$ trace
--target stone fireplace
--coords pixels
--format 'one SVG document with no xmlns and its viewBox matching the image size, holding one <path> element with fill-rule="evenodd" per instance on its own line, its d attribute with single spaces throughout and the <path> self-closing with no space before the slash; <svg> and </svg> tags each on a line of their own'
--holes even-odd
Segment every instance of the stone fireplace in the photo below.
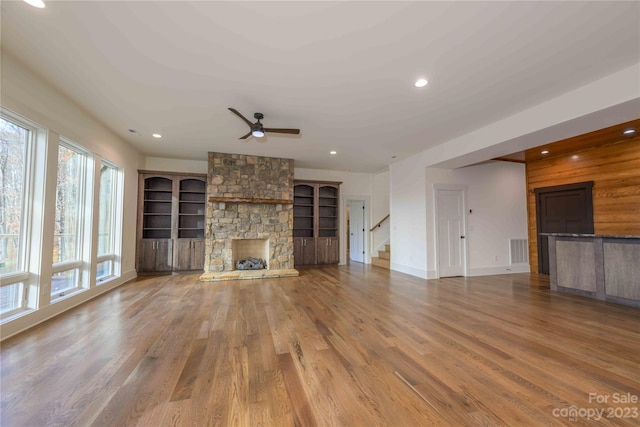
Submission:
<svg viewBox="0 0 640 427">
<path fill-rule="evenodd" d="M 225 280 L 234 278 L 273 277 L 299 275 L 294 269 L 293 248 L 293 190 L 294 168 L 292 159 L 274 158 L 209 152 L 208 157 L 208 176 L 207 193 L 208 199 L 205 234 L 205 271 L 200 280 Z M 251 273 L 236 270 L 237 260 L 248 257 L 263 258 L 268 266 L 258 274 L 256 270 Z"/>
</svg>

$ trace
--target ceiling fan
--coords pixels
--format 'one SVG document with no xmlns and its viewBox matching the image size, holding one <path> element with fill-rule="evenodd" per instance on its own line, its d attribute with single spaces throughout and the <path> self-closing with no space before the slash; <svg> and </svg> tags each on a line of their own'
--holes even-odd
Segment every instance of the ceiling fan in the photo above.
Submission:
<svg viewBox="0 0 640 427">
<path fill-rule="evenodd" d="M 235 109 L 229 107 L 228 109 L 242 119 L 250 127 L 251 131 L 238 139 L 245 139 L 252 135 L 255 137 L 260 138 L 265 136 L 265 132 L 279 133 L 290 134 L 300 134 L 300 129 L 274 128 L 264 128 L 260 120 L 264 118 L 263 114 L 258 112 L 254 113 L 254 118 L 258 120 L 255 124 L 251 122 Z"/>
</svg>

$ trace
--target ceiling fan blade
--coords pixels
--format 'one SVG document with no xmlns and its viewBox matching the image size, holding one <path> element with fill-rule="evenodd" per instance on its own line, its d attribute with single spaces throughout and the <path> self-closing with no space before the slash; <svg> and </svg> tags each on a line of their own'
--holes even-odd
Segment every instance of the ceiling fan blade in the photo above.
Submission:
<svg viewBox="0 0 640 427">
<path fill-rule="evenodd" d="M 266 132 L 278 133 L 291 134 L 300 134 L 300 129 L 296 129 L 278 128 L 264 128 L 263 130 Z"/>
<path fill-rule="evenodd" d="M 250 136 L 252 135 L 252 131 L 250 131 L 250 132 L 243 136 L 238 139 L 246 139 Z"/>
<path fill-rule="evenodd" d="M 229 107 L 228 109 L 231 111 L 247 123 L 250 128 L 253 128 L 254 124 L 254 123 L 251 122 L 235 109 Z"/>
</svg>

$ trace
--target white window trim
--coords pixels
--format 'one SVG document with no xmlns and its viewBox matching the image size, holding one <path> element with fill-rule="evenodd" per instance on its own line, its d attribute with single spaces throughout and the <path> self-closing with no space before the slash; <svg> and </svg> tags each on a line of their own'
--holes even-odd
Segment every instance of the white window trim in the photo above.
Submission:
<svg viewBox="0 0 640 427">
<path fill-rule="evenodd" d="M 79 260 L 74 260 L 72 261 L 68 261 L 56 263 L 52 264 L 52 275 L 55 274 L 74 269 L 81 269 L 83 265 L 83 261 Z"/>
<path fill-rule="evenodd" d="M 87 213 L 87 198 L 88 194 L 87 181 L 87 177 L 88 161 L 91 154 L 85 149 L 79 145 L 63 137 L 60 137 L 58 152 L 61 146 L 75 152 L 82 156 L 82 160 L 80 170 L 80 177 L 78 182 L 79 188 L 79 196 L 77 201 L 78 217 L 78 221 L 76 225 L 76 231 L 77 235 L 75 245 L 76 254 L 75 255 L 76 259 L 71 261 L 82 261 L 85 256 L 84 238 L 86 225 L 83 221 Z M 54 265 L 62 263 L 54 263 Z"/>
<path fill-rule="evenodd" d="M 0 287 L 10 286 L 24 281 L 21 298 L 21 306 L 5 312 L 0 315 L 0 324 L 8 320 L 16 317 L 31 310 L 27 305 L 28 291 L 28 287 L 27 282 L 30 276 L 28 272 L 16 272 L 12 273 L 2 274 Z"/>
<path fill-rule="evenodd" d="M 19 272 L 7 273 L 5 274 L 0 276 L 1 282 L 1 286 L 12 284 L 18 282 L 27 280 L 29 277 L 29 272 L 27 272 L 21 271 L 23 272 Z"/>
<path fill-rule="evenodd" d="M 112 252 L 108 254 L 104 254 L 96 257 L 96 268 L 98 263 L 111 260 L 112 262 L 112 271 L 110 275 L 99 278 L 94 278 L 96 285 L 102 285 L 107 282 L 121 276 L 122 272 L 121 256 L 122 246 L 123 217 L 124 211 L 123 206 L 124 200 L 124 173 L 123 168 L 108 160 L 100 158 L 100 168 L 104 165 L 113 169 L 114 175 L 112 184 L 113 188 L 112 201 L 112 208 L 113 227 L 111 235 L 111 246 Z M 96 208 L 99 214 L 99 200 L 96 200 Z M 99 170 L 96 179 L 99 180 Z M 98 229 L 99 225 L 96 229 L 96 234 Z"/>
<path fill-rule="evenodd" d="M 23 202 L 21 216 L 22 216 L 19 234 L 20 247 L 17 266 L 18 271 L 4 274 L 0 274 L 0 284 L 4 286 L 24 282 L 21 306 L 13 310 L 3 313 L 0 317 L 0 324 L 35 310 L 38 304 L 38 286 L 32 286 L 34 277 L 30 273 L 32 260 L 31 256 L 32 238 L 32 224 L 30 220 L 33 212 L 35 195 L 34 188 L 36 165 L 36 147 L 38 139 L 42 137 L 45 130 L 33 122 L 4 108 L 0 108 L 0 117 L 29 131 L 24 154 L 23 188 L 22 193 Z"/>
</svg>

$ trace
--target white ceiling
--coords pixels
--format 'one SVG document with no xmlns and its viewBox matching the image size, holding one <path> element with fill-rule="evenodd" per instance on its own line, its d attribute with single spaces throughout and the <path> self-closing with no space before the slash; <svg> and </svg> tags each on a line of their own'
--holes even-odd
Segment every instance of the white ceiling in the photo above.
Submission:
<svg viewBox="0 0 640 427">
<path fill-rule="evenodd" d="M 66 94 L 143 153 L 159 157 L 205 160 L 207 151 L 213 151 L 293 158 L 297 167 L 376 172 L 393 162 L 464 134 L 522 110 L 568 92 L 640 61 L 640 2 L 345 2 L 63 1 L 48 1 L 46 9 L 35 9 L 19 1 L 2 1 L 2 48 Z M 250 129 L 226 108 L 234 107 L 251 120 L 255 111 L 264 113 L 264 126 L 301 128 L 301 136 L 270 134 L 262 139 L 237 140 Z M 419 90 L 412 86 L 415 78 L 426 76 L 431 84 Z M 150 136 L 154 131 L 164 135 L 160 141 Z M 141 136 L 131 135 L 127 129 L 136 129 Z"/>
</svg>

